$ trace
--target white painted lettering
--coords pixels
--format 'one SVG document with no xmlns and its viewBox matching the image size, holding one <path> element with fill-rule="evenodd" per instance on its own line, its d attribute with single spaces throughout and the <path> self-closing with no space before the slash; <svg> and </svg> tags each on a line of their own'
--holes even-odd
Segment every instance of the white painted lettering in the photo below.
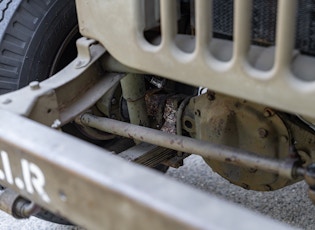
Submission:
<svg viewBox="0 0 315 230">
<path fill-rule="evenodd" d="M 3 151 L 1 151 L 1 157 L 4 169 L 4 172 L 6 179 L 9 184 L 13 184 L 14 183 L 13 179 L 12 172 L 8 156 L 7 152 Z"/>
<path fill-rule="evenodd" d="M 23 159 L 21 159 L 21 163 L 23 176 L 25 184 L 26 190 L 28 193 L 33 194 L 34 192 L 34 191 L 31 180 L 31 174 L 29 170 L 29 164 L 27 160 Z"/>
<path fill-rule="evenodd" d="M 45 178 L 40 168 L 36 165 L 32 163 L 29 163 L 30 172 L 34 175 L 31 179 L 33 185 L 36 191 L 41 197 L 45 202 L 49 203 L 50 201 L 50 199 L 44 189 L 45 183 Z"/>
<path fill-rule="evenodd" d="M 2 161 L 3 169 L 4 170 L 0 169 L 0 180 L 5 181 L 9 184 L 14 185 L 21 190 L 26 190 L 30 194 L 34 194 L 35 192 L 40 196 L 42 200 L 48 203 L 51 201 L 48 195 L 45 191 L 44 186 L 45 188 L 45 177 L 41 169 L 35 164 L 25 159 L 21 159 L 22 178 L 18 177 L 14 177 L 14 171 L 12 174 L 12 171 L 9 158 L 9 154 L 5 151 L 0 151 L 0 160 Z"/>
</svg>

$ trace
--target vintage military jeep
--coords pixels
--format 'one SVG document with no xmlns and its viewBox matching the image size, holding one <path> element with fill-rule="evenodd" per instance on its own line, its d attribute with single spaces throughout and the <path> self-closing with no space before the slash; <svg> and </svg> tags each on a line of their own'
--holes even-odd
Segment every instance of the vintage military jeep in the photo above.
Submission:
<svg viewBox="0 0 315 230">
<path fill-rule="evenodd" d="M 4 187 L 0 196 L 0 208 L 19 218 L 35 216 L 65 224 L 62 216 L 74 223 L 93 229 L 148 229 L 196 229 L 254 229 L 258 225 L 274 225 L 262 218 L 168 180 L 161 175 L 137 165 L 141 164 L 164 172 L 170 167 L 181 167 L 184 159 L 191 154 L 201 155 L 213 170 L 232 183 L 251 190 L 272 191 L 304 179 L 309 185 L 309 197 L 315 201 L 315 110 L 312 106 L 315 99 L 315 17 L 315 2 L 311 0 L 131 0 L 57 0 L 49 1 L 29 0 L 1 1 L 0 84 L 1 91 L 0 102 L 0 184 Z M 222 215 L 230 217 L 230 221 L 219 220 Z"/>
</svg>

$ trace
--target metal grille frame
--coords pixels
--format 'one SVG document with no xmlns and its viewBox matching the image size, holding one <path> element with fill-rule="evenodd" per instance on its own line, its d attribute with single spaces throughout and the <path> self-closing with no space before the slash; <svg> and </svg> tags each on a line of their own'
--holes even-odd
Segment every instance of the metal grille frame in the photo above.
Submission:
<svg viewBox="0 0 315 230">
<path fill-rule="evenodd" d="M 294 49 L 296 21 L 297 1 L 279 0 L 277 8 L 276 45 L 268 48 L 251 46 L 251 18 L 252 0 L 234 0 L 233 42 L 220 40 L 212 38 L 212 17 L 211 12 L 212 0 L 195 0 L 196 18 L 196 36 L 188 39 L 195 43 L 193 50 L 188 52 L 180 47 L 177 43 L 177 30 L 176 1 L 161 0 L 161 25 L 162 39 L 160 45 L 154 45 L 148 42 L 143 36 L 144 22 L 143 1 L 139 0 L 131 1 L 118 0 L 114 1 L 88 0 L 77 0 L 80 30 L 83 35 L 98 40 L 117 59 L 122 63 L 128 66 L 177 81 L 193 85 L 206 87 L 212 90 L 259 103 L 286 111 L 314 117 L 315 108 L 311 106 L 315 101 L 315 83 L 313 75 L 315 71 L 315 58 L 303 55 Z"/>
</svg>

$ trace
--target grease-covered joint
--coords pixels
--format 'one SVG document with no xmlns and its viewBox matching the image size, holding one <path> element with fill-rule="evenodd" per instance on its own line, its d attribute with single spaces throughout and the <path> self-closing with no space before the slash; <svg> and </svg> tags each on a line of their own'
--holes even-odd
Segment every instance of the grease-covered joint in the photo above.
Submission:
<svg viewBox="0 0 315 230">
<path fill-rule="evenodd" d="M 285 160 L 284 160 L 282 164 L 282 169 L 283 167 L 282 174 L 284 175 L 288 178 L 294 179 L 298 179 L 299 178 L 304 177 L 305 173 L 305 169 L 302 167 L 300 163 L 302 162 L 296 158 L 289 158 Z"/>
</svg>

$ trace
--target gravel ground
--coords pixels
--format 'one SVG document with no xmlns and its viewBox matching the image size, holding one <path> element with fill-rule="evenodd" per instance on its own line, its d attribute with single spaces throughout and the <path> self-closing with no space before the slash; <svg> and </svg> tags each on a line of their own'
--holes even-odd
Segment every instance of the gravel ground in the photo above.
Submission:
<svg viewBox="0 0 315 230">
<path fill-rule="evenodd" d="M 315 208 L 311 203 L 306 194 L 307 188 L 304 182 L 301 182 L 296 184 L 274 192 L 256 192 L 245 190 L 231 184 L 212 171 L 203 161 L 200 157 L 192 156 L 187 158 L 184 166 L 179 169 L 170 169 L 166 175 L 176 178 L 184 183 L 192 185 L 206 192 L 219 197 L 247 207 L 258 212 L 284 222 L 301 229 L 315 229 L 315 217 L 314 219 Z M 43 229 L 56 230 L 84 230 L 83 228 L 77 227 L 57 225 L 44 221 L 33 218 L 29 220 L 16 220 L 6 214 L 0 213 L 0 229 L 7 230 L 14 230 L 18 229 L 25 230 Z"/>
<path fill-rule="evenodd" d="M 307 186 L 303 181 L 279 190 L 271 192 L 259 192 L 246 190 L 234 185 L 223 179 L 217 174 L 212 171 L 203 161 L 200 157 L 192 156 L 185 160 L 189 163 L 177 170 L 171 169 L 168 171 L 168 175 L 176 178 L 183 182 L 194 186 L 206 192 L 226 200 L 232 201 L 255 211 L 271 217 L 272 218 L 287 223 L 292 226 L 302 229 L 312 230 L 315 229 L 315 220 L 314 215 L 315 211 L 315 207 L 308 198 L 307 191 Z"/>
</svg>

